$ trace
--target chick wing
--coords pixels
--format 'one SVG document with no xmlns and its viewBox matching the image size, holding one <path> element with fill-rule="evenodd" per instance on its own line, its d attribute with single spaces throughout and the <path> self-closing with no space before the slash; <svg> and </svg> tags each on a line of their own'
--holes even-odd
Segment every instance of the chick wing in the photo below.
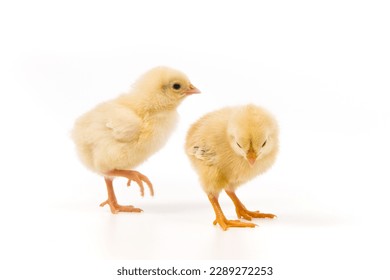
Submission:
<svg viewBox="0 0 390 280">
<path fill-rule="evenodd" d="M 122 142 L 131 142 L 135 140 L 139 137 L 139 133 L 141 129 L 142 121 L 140 117 L 130 110 L 125 108 L 118 108 L 115 115 L 110 117 L 105 126 L 110 129 L 112 133 L 112 135 L 117 141 Z"/>
<path fill-rule="evenodd" d="M 215 151 L 212 147 L 205 144 L 196 144 L 189 149 L 188 154 L 193 156 L 200 160 L 204 161 L 205 164 L 209 166 L 214 165 L 217 161 L 217 155 Z"/>
</svg>

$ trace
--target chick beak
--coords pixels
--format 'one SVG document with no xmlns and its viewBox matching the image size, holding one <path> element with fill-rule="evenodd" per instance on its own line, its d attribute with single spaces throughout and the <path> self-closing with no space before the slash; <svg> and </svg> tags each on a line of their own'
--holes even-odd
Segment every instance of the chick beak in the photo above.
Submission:
<svg viewBox="0 0 390 280">
<path fill-rule="evenodd" d="M 250 165 L 253 166 L 255 164 L 257 157 L 256 153 L 252 150 L 248 151 L 248 152 L 246 156 L 246 158 Z"/>
<path fill-rule="evenodd" d="M 201 91 L 191 84 L 190 83 L 189 89 L 184 92 L 187 95 L 196 94 L 201 93 Z"/>
</svg>

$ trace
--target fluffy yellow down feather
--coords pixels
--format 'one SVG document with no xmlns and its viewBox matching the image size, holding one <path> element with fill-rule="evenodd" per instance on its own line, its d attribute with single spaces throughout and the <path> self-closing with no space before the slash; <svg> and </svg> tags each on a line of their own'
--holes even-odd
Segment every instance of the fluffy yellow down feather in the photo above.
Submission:
<svg viewBox="0 0 390 280">
<path fill-rule="evenodd" d="M 219 194 L 223 189 L 234 202 L 238 218 L 243 218 L 249 220 L 253 218 L 272 218 L 276 215 L 262 213 L 247 210 L 235 194 L 236 188 L 269 169 L 275 161 L 278 150 L 278 125 L 273 116 L 263 108 L 251 104 L 246 106 L 228 107 L 206 114 L 191 126 L 188 132 L 185 145 L 186 153 L 199 176 L 201 184 L 209 199 L 217 216 L 214 224 L 218 223 L 224 230 L 230 227 L 254 227 L 256 224 L 234 220 L 227 220 L 222 211 L 218 201 Z"/>
<path fill-rule="evenodd" d="M 147 184 L 153 196 L 153 186 L 146 176 L 132 169 L 139 165 L 157 151 L 163 147 L 175 126 L 178 116 L 176 108 L 188 95 L 201 92 L 192 85 L 185 73 L 166 67 L 157 67 L 147 72 L 136 81 L 130 92 L 122 95 L 117 98 L 100 104 L 77 119 L 72 132 L 72 136 L 81 160 L 87 167 L 105 178 L 108 194 L 108 199 L 100 205 L 109 204 L 112 213 L 125 212 L 140 212 L 141 209 L 130 206 L 122 206 L 118 204 L 114 192 L 112 182 L 114 177 L 120 176 L 128 179 L 128 186 L 132 180 L 137 182 L 141 189 L 141 195 L 144 194 L 143 181 Z"/>
</svg>

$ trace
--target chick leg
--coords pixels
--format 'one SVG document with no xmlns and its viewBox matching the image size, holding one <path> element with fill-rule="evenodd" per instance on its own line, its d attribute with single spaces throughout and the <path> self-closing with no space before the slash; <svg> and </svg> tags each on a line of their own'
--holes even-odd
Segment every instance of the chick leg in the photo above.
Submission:
<svg viewBox="0 0 390 280">
<path fill-rule="evenodd" d="M 119 205 L 116 198 L 113 187 L 113 179 L 108 177 L 105 177 L 106 187 L 107 185 L 108 199 L 99 205 L 102 207 L 105 206 L 107 203 L 110 207 L 111 211 L 113 214 L 117 214 L 119 212 L 141 212 L 142 210 L 131 205 L 125 206 Z"/>
<path fill-rule="evenodd" d="M 247 220 L 251 220 L 253 218 L 274 218 L 277 216 L 272 214 L 261 213 L 258 211 L 250 211 L 246 209 L 246 208 L 241 202 L 236 195 L 234 191 L 228 191 L 226 190 L 227 195 L 231 198 L 236 208 L 236 211 L 238 218 L 243 218 Z"/>
<path fill-rule="evenodd" d="M 208 194 L 208 197 L 212 205 L 216 215 L 216 219 L 213 223 L 215 226 L 217 223 L 223 228 L 221 229 L 226 230 L 230 227 L 255 227 L 256 225 L 252 223 L 240 222 L 242 221 L 236 220 L 227 220 L 223 213 L 218 201 L 217 197 L 212 194 Z"/>
</svg>

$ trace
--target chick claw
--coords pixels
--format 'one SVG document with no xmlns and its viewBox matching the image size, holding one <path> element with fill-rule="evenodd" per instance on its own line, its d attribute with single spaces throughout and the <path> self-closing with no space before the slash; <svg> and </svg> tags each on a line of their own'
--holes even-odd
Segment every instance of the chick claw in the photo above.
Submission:
<svg viewBox="0 0 390 280">
<path fill-rule="evenodd" d="M 225 218 L 216 217 L 216 220 L 214 220 L 213 225 L 215 225 L 218 223 L 222 228 L 225 232 L 228 228 L 233 227 L 249 227 L 253 228 L 258 225 L 251 223 L 243 222 L 239 220 L 228 220 Z"/>
</svg>

